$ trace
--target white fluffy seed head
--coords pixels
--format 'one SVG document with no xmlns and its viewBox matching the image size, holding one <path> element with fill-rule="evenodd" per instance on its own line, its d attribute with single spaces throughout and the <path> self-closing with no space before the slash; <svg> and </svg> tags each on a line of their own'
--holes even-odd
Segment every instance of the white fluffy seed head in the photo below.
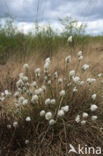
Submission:
<svg viewBox="0 0 103 156">
<path fill-rule="evenodd" d="M 41 118 L 42 117 L 45 116 L 45 112 L 46 114 L 45 110 L 41 110 L 40 113 Z"/>
<path fill-rule="evenodd" d="M 45 59 L 45 63 L 50 63 L 51 61 L 49 57 Z"/>
<path fill-rule="evenodd" d="M 43 93 L 43 89 L 41 88 L 38 89 L 39 95 Z"/>
<path fill-rule="evenodd" d="M 61 107 L 61 110 L 65 111 L 63 112 L 68 112 L 69 110 L 69 106 L 67 105 L 63 107 Z"/>
<path fill-rule="evenodd" d="M 83 119 L 81 122 L 81 125 L 85 125 L 86 123 L 85 119 L 84 121 Z"/>
<path fill-rule="evenodd" d="M 50 98 L 47 98 L 45 101 L 45 105 L 47 105 L 51 104 L 51 102 Z"/>
<path fill-rule="evenodd" d="M 5 95 L 9 95 L 9 91 L 7 90 L 5 90 L 4 93 Z"/>
<path fill-rule="evenodd" d="M 25 122 L 30 122 L 31 120 L 32 119 L 28 116 L 28 118 L 27 116 L 25 120 L 27 121 Z"/>
<path fill-rule="evenodd" d="M 49 86 L 50 84 L 51 86 L 51 80 L 50 80 L 47 82 Z"/>
<path fill-rule="evenodd" d="M 25 99 L 23 96 L 21 96 L 18 101 L 18 103 L 22 104 Z"/>
<path fill-rule="evenodd" d="M 3 102 L 5 99 L 5 97 L 1 97 L 0 100 L 1 101 Z"/>
<path fill-rule="evenodd" d="M 96 79 L 94 78 L 88 78 L 87 81 L 89 84 L 97 82 L 96 81 Z"/>
<path fill-rule="evenodd" d="M 42 88 L 45 93 L 46 90 L 46 86 L 44 85 L 43 84 Z"/>
<path fill-rule="evenodd" d="M 65 96 L 65 90 L 61 90 L 60 92 L 60 96 Z"/>
<path fill-rule="evenodd" d="M 11 125 L 9 123 L 7 126 L 8 129 L 11 129 Z"/>
<path fill-rule="evenodd" d="M 26 99 L 23 101 L 23 105 L 27 105 L 28 103 L 28 99 Z"/>
<path fill-rule="evenodd" d="M 73 93 L 76 93 L 78 91 L 76 87 L 73 88 Z"/>
<path fill-rule="evenodd" d="M 17 128 L 16 127 L 18 126 L 18 122 L 16 121 L 13 122 L 13 127 Z"/>
<path fill-rule="evenodd" d="M 91 119 L 93 121 L 94 121 L 99 117 L 95 116 L 92 116 Z"/>
<path fill-rule="evenodd" d="M 2 91 L 1 96 L 5 96 L 5 92 L 4 94 Z"/>
<path fill-rule="evenodd" d="M 19 97 L 20 92 L 18 91 L 17 90 L 14 94 L 14 97 L 17 97 L 15 98 Z"/>
<path fill-rule="evenodd" d="M 50 120 L 53 116 L 51 112 L 47 112 L 45 115 L 45 119 L 48 120 Z"/>
<path fill-rule="evenodd" d="M 56 102 L 56 100 L 55 99 L 51 99 L 51 104 L 55 104 Z"/>
<path fill-rule="evenodd" d="M 40 68 L 36 68 L 38 69 L 35 69 L 35 72 L 36 74 L 40 73 Z"/>
<path fill-rule="evenodd" d="M 55 124 L 57 122 L 53 119 L 50 119 L 49 124 L 51 126 Z"/>
<path fill-rule="evenodd" d="M 39 95 L 39 90 L 37 88 L 35 91 L 35 95 Z"/>
<path fill-rule="evenodd" d="M 82 70 L 85 71 L 89 68 L 89 65 L 88 64 L 84 64 L 82 67 Z"/>
<path fill-rule="evenodd" d="M 67 64 L 71 62 L 71 56 L 67 56 L 65 59 L 65 61 Z"/>
<path fill-rule="evenodd" d="M 24 64 L 23 67 L 26 71 L 27 70 L 29 69 L 29 65 L 28 64 Z"/>
<path fill-rule="evenodd" d="M 84 81 L 80 81 L 80 86 L 82 86 L 86 83 Z"/>
<path fill-rule="evenodd" d="M 96 94 L 94 94 L 91 96 L 92 100 L 95 100 L 96 98 Z"/>
<path fill-rule="evenodd" d="M 21 78 L 24 83 L 26 83 L 28 81 L 28 77 L 26 76 L 24 76 Z"/>
<path fill-rule="evenodd" d="M 56 71 L 54 74 L 54 78 L 57 79 L 58 77 L 58 73 Z"/>
<path fill-rule="evenodd" d="M 33 103 L 37 102 L 39 98 L 38 95 L 33 95 L 31 101 Z"/>
<path fill-rule="evenodd" d="M 29 140 L 25 140 L 25 143 L 26 145 L 29 144 Z"/>
<path fill-rule="evenodd" d="M 45 73 L 48 72 L 49 67 L 49 63 L 48 62 L 44 64 L 44 71 Z"/>
<path fill-rule="evenodd" d="M 80 77 L 78 76 L 74 76 L 76 77 L 72 77 L 73 82 L 76 84 L 80 84 Z"/>
<path fill-rule="evenodd" d="M 73 38 L 72 36 L 69 36 L 67 40 L 67 42 L 72 42 Z"/>
<path fill-rule="evenodd" d="M 63 117 L 64 115 L 64 110 L 58 110 L 58 114 L 57 112 L 58 117 Z"/>
<path fill-rule="evenodd" d="M 31 85 L 32 87 L 36 87 L 37 85 L 36 81 L 34 81 Z"/>
<path fill-rule="evenodd" d="M 75 122 L 79 123 L 80 121 L 80 115 L 77 115 L 75 119 Z"/>
<path fill-rule="evenodd" d="M 79 62 L 80 61 L 84 58 L 83 57 L 82 55 L 78 57 Z"/>
<path fill-rule="evenodd" d="M 24 86 L 24 83 L 20 78 L 16 83 L 17 88 L 20 88 Z"/>
<path fill-rule="evenodd" d="M 19 78 L 21 79 L 24 75 L 24 73 L 19 73 Z"/>
<path fill-rule="evenodd" d="M 99 73 L 98 76 L 99 78 L 102 77 L 102 73 Z"/>
<path fill-rule="evenodd" d="M 78 55 L 78 57 L 82 56 L 82 53 L 84 52 L 80 51 L 79 51 L 77 55 Z"/>
<path fill-rule="evenodd" d="M 69 75 L 70 77 L 75 76 L 75 70 L 71 70 L 69 73 Z"/>
<path fill-rule="evenodd" d="M 35 69 L 35 73 L 36 77 L 40 77 L 40 70 L 41 72 L 40 68 L 36 68 L 38 69 Z"/>
<path fill-rule="evenodd" d="M 90 108 L 91 111 L 96 111 L 98 107 L 97 105 L 93 104 L 92 104 Z"/>
<path fill-rule="evenodd" d="M 82 114 L 83 118 L 87 118 L 88 117 L 88 113 L 85 112 Z"/>
<path fill-rule="evenodd" d="M 60 84 L 63 82 L 62 78 L 59 78 L 58 81 L 59 85 Z"/>
</svg>

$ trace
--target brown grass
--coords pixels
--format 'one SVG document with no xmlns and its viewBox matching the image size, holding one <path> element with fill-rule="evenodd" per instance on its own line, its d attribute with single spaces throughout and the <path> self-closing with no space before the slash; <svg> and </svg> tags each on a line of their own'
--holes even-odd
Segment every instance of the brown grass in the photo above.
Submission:
<svg viewBox="0 0 103 156">
<path fill-rule="evenodd" d="M 12 99 L 3 103 L 0 107 L 0 141 L 1 139 L 0 146 L 0 156 L 39 156 L 68 156 L 69 144 L 70 143 L 77 147 L 77 144 L 85 145 L 86 144 L 89 146 L 95 146 L 93 147 L 99 146 L 103 148 L 103 142 L 102 144 L 103 135 L 100 129 L 103 125 L 102 121 L 103 117 L 103 111 L 101 111 L 103 108 L 102 104 L 99 105 L 99 109 L 97 113 L 99 117 L 99 121 L 92 124 L 88 122 L 86 126 L 81 128 L 81 126 L 73 122 L 73 119 L 77 111 L 83 109 L 83 104 L 85 105 L 89 103 L 89 99 L 90 95 L 87 92 L 88 86 L 85 86 L 83 90 L 80 90 L 78 95 L 74 98 L 72 103 L 75 107 L 70 113 L 64 120 L 59 122 L 59 124 L 53 127 L 48 127 L 48 124 L 41 119 L 37 115 L 40 110 L 38 108 L 36 111 L 28 107 L 24 109 L 25 111 L 21 113 L 21 116 L 15 118 L 13 113 L 14 109 L 12 102 L 11 104 Z M 92 77 L 97 76 L 97 74 L 102 72 L 103 66 L 103 56 L 102 45 L 98 44 L 96 45 L 89 45 L 86 50 L 83 51 L 84 58 L 82 64 L 86 63 L 91 65 L 89 72 L 83 75 L 84 79 L 87 77 Z M 22 67 L 24 63 L 16 62 L 9 60 L 6 65 L 0 66 L 0 92 L 6 89 L 10 89 L 13 93 L 16 89 L 15 84 L 18 78 L 18 74 L 22 71 Z M 58 71 L 61 77 L 64 72 L 64 58 L 68 55 L 72 55 L 73 60 L 70 66 L 70 70 L 75 68 L 77 63 L 76 59 L 76 55 L 79 49 L 78 47 L 74 50 L 69 51 L 68 49 L 59 50 L 52 58 L 52 65 L 51 72 Z M 38 67 L 42 68 L 45 58 L 41 58 L 38 54 L 36 56 L 32 56 L 32 58 L 27 59 L 26 63 L 30 64 L 30 75 L 31 79 L 34 79 L 33 74 L 34 69 Z M 12 124 L 14 118 L 18 120 L 19 124 L 19 127 L 8 131 L 5 126 L 8 122 Z M 28 124 L 24 122 L 25 118 L 28 114 L 32 116 L 32 123 Z M 94 92 L 100 89 L 97 81 L 96 87 L 94 85 L 90 92 Z M 30 144 L 25 147 L 24 141 L 25 137 L 30 139 Z M 96 103 L 100 103 L 100 97 L 98 97 Z M 70 156 L 74 156 L 76 155 L 70 154 Z M 78 75 L 81 73 L 78 71 Z M 63 125 L 60 123 L 63 122 Z M 22 113 L 24 113 L 23 117 Z"/>
</svg>

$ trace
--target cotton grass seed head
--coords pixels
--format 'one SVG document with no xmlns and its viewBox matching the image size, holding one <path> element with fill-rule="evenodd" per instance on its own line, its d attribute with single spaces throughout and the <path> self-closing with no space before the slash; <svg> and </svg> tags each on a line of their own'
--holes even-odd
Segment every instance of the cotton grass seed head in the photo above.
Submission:
<svg viewBox="0 0 103 156">
<path fill-rule="evenodd" d="M 82 67 L 82 70 L 85 71 L 89 68 L 89 65 L 88 64 L 84 64 Z"/>
<path fill-rule="evenodd" d="M 49 57 L 45 59 L 45 63 L 50 63 L 51 61 Z"/>
<path fill-rule="evenodd" d="M 78 76 L 74 76 L 76 77 L 72 77 L 73 82 L 76 84 L 80 84 L 80 77 Z"/>
<path fill-rule="evenodd" d="M 63 81 L 62 78 L 59 78 L 58 80 L 58 84 L 62 84 Z"/>
<path fill-rule="evenodd" d="M 27 105 L 28 103 L 28 99 L 26 99 L 23 101 L 23 105 Z"/>
<path fill-rule="evenodd" d="M 14 93 L 14 97 L 18 98 L 20 93 L 21 92 L 17 91 Z"/>
<path fill-rule="evenodd" d="M 73 38 L 72 36 L 69 36 L 67 40 L 67 42 L 72 42 Z"/>
<path fill-rule="evenodd" d="M 70 77 L 75 76 L 75 70 L 71 70 L 69 73 L 69 75 Z"/>
<path fill-rule="evenodd" d="M 37 102 L 39 98 L 38 95 L 33 95 L 31 101 L 33 103 Z"/>
<path fill-rule="evenodd" d="M 55 99 L 51 99 L 51 104 L 55 104 L 56 102 L 56 100 Z"/>
<path fill-rule="evenodd" d="M 25 122 L 30 122 L 31 120 L 32 119 L 28 116 L 28 118 L 27 116 L 25 120 L 27 121 Z"/>
<path fill-rule="evenodd" d="M 8 129 L 11 129 L 12 126 L 9 124 L 7 126 Z"/>
<path fill-rule="evenodd" d="M 28 64 L 24 64 L 23 66 L 24 70 L 28 70 L 29 69 L 29 65 Z"/>
<path fill-rule="evenodd" d="M 67 56 L 65 59 L 65 61 L 67 64 L 71 62 L 71 56 Z"/>
<path fill-rule="evenodd" d="M 29 140 L 25 140 L 25 143 L 26 145 L 29 144 Z"/>
<path fill-rule="evenodd" d="M 95 83 L 96 81 L 96 79 L 94 78 L 88 78 L 87 81 L 89 84 Z"/>
<path fill-rule="evenodd" d="M 76 87 L 73 88 L 73 93 L 76 93 L 78 91 Z"/>
<path fill-rule="evenodd" d="M 85 112 L 82 114 L 83 118 L 87 118 L 88 117 L 88 113 Z"/>
<path fill-rule="evenodd" d="M 93 121 L 97 120 L 98 117 L 95 115 L 96 116 L 92 116 L 91 119 Z"/>
<path fill-rule="evenodd" d="M 33 82 L 32 82 L 31 86 L 34 87 L 38 86 L 37 85 L 36 81 L 35 81 Z"/>
<path fill-rule="evenodd" d="M 82 55 L 78 57 L 79 62 L 80 61 L 84 58 L 83 57 Z"/>
<path fill-rule="evenodd" d="M 58 77 L 58 73 L 56 71 L 54 74 L 54 78 L 57 79 Z"/>
<path fill-rule="evenodd" d="M 13 126 L 15 129 L 18 125 L 18 122 L 16 121 L 13 122 Z"/>
<path fill-rule="evenodd" d="M 45 119 L 48 120 L 50 120 L 53 116 L 51 112 L 47 112 L 45 115 Z"/>
<path fill-rule="evenodd" d="M 63 112 L 68 112 L 69 110 L 69 106 L 67 105 L 62 107 L 61 106 L 61 110 L 65 111 Z"/>
<path fill-rule="evenodd" d="M 95 100 L 96 98 L 96 94 L 94 94 L 91 96 L 92 100 Z"/>
<path fill-rule="evenodd" d="M 57 122 L 53 119 L 50 119 L 49 124 L 51 126 L 55 124 Z"/>
<path fill-rule="evenodd" d="M 81 123 L 81 125 L 85 125 L 86 124 L 86 120 L 82 120 Z"/>
<path fill-rule="evenodd" d="M 91 111 L 96 111 L 98 107 L 97 105 L 93 104 L 92 104 L 90 108 Z"/>
<path fill-rule="evenodd" d="M 41 72 L 40 68 L 37 68 L 35 71 L 35 73 L 36 77 L 40 77 L 40 70 Z"/>
<path fill-rule="evenodd" d="M 50 98 L 47 98 L 45 101 L 45 105 L 47 105 L 51 104 L 51 102 Z"/>
<path fill-rule="evenodd" d="M 78 57 L 82 56 L 82 53 L 84 52 L 80 51 L 79 51 L 77 55 L 78 55 Z"/>
<path fill-rule="evenodd" d="M 45 116 L 45 112 L 46 114 L 45 110 L 41 110 L 40 113 L 41 118 L 42 117 Z"/>
<path fill-rule="evenodd" d="M 60 92 L 60 96 L 65 96 L 65 90 L 61 90 Z"/>
<path fill-rule="evenodd" d="M 98 76 L 99 78 L 102 77 L 102 73 L 99 73 Z"/>
<path fill-rule="evenodd" d="M 58 110 L 57 116 L 59 117 L 63 117 L 64 115 L 64 110 Z"/>
<path fill-rule="evenodd" d="M 80 121 L 80 115 L 77 115 L 75 119 L 75 122 L 79 123 Z"/>
</svg>

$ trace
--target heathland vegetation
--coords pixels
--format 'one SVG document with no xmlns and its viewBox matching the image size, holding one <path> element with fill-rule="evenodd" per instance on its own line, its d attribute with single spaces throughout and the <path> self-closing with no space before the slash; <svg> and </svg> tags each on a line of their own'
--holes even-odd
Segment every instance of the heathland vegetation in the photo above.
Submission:
<svg viewBox="0 0 103 156">
<path fill-rule="evenodd" d="M 65 19 L 59 19 L 59 20 L 63 27 L 62 33 L 55 30 L 50 26 L 42 27 L 37 23 L 34 26 L 34 33 L 25 34 L 17 30 L 15 23 L 12 19 L 9 19 L 4 26 L 0 25 L 0 155 L 4 156 L 8 155 L 17 156 L 68 156 L 69 144 L 72 144 L 77 149 L 78 144 L 89 147 L 99 147 L 103 148 L 103 81 L 103 36 L 98 36 L 86 35 L 85 31 L 86 25 L 77 23 L 79 22 L 70 17 L 66 17 Z M 74 153 L 69 153 L 72 156 Z"/>
</svg>

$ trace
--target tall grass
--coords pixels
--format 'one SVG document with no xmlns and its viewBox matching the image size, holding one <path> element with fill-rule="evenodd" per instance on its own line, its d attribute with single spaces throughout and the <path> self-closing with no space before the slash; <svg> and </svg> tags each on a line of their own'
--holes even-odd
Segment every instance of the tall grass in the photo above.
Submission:
<svg viewBox="0 0 103 156">
<path fill-rule="evenodd" d="M 94 42 L 98 40 L 98 42 L 103 40 L 103 36 L 99 37 L 98 36 L 94 37 L 93 36 L 85 35 L 84 30 L 85 30 L 85 26 L 81 25 L 81 26 L 77 28 L 77 26 L 75 29 L 74 22 L 76 26 L 77 25 L 77 21 L 74 21 L 74 19 L 70 19 L 70 21 L 68 24 L 69 19 L 65 22 L 63 32 L 60 33 L 60 32 L 53 30 L 51 26 L 47 26 L 46 28 L 41 28 L 38 23 L 38 25 L 36 24 L 34 28 L 36 27 L 36 29 L 34 29 L 34 35 L 33 33 L 23 34 L 23 33 L 18 31 L 14 21 L 11 19 L 9 19 L 5 24 L 5 26 L 3 28 L 1 25 L 0 30 L 0 63 L 4 65 L 9 58 L 13 58 L 16 60 L 25 61 L 25 59 L 34 54 L 37 52 L 44 57 L 51 56 L 57 52 L 60 48 L 69 49 L 75 49 L 78 45 L 79 47 L 79 48 L 83 50 L 87 47 L 90 42 Z M 71 43 L 67 43 L 67 40 L 70 35 L 74 36 L 73 37 L 73 42 Z M 65 18 L 64 21 L 66 20 Z"/>
</svg>

